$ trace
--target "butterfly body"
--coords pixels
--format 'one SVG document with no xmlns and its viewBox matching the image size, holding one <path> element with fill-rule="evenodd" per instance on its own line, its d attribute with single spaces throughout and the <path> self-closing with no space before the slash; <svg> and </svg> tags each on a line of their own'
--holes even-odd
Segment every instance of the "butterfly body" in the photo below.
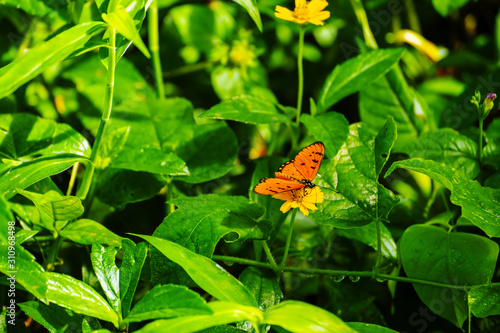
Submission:
<svg viewBox="0 0 500 333">
<path fill-rule="evenodd" d="M 307 188 L 311 189 L 316 186 L 313 182 L 321 164 L 324 154 L 324 144 L 321 142 L 315 142 L 300 151 L 295 158 L 282 164 L 275 173 L 275 178 L 262 178 L 259 183 L 255 186 L 253 190 L 255 193 L 267 195 L 273 195 L 284 192 Z"/>
</svg>

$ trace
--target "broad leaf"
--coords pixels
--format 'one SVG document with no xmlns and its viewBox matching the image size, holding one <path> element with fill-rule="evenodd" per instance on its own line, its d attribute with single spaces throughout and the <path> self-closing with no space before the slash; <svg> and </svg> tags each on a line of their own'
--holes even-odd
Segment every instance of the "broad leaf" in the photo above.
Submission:
<svg viewBox="0 0 500 333">
<path fill-rule="evenodd" d="M 71 276 L 57 273 L 45 273 L 47 280 L 47 296 L 49 301 L 78 313 L 104 320 L 112 323 L 118 328 L 119 316 L 102 297 L 99 293 L 83 282 L 76 279 Z"/>
<path fill-rule="evenodd" d="M 262 321 L 262 311 L 258 308 L 251 306 L 225 302 L 212 302 L 207 304 L 214 313 L 210 315 L 188 316 L 165 320 L 157 320 L 145 326 L 136 332 L 139 333 L 152 333 L 156 332 L 177 333 L 185 333 L 198 332 L 204 329 L 216 326 L 243 321 L 250 321 L 257 327 Z"/>
<path fill-rule="evenodd" d="M 394 147 L 395 151 L 398 151 L 407 144 L 415 140 L 418 136 L 418 130 L 416 126 L 413 122 L 398 94 L 390 86 L 386 78 L 381 78 L 360 92 L 359 99 L 359 106 L 361 119 L 364 125 L 371 129 L 373 133 L 378 132 L 383 126 L 389 116 L 393 117 L 397 124 L 397 140 Z"/>
<path fill-rule="evenodd" d="M 46 302 L 48 290 L 47 289 L 47 278 L 43 268 L 35 260 L 32 254 L 19 245 L 15 245 L 12 250 L 7 244 L 0 244 L 0 272 L 6 275 L 7 280 L 9 284 L 13 281 L 20 284 L 29 292 L 42 301 Z"/>
<path fill-rule="evenodd" d="M 278 122 L 285 123 L 290 121 L 284 114 L 279 113 L 274 103 L 256 97 L 244 95 L 225 100 L 206 111 L 199 116 L 204 118 L 223 119 L 231 120 L 253 124 L 257 124 Z"/>
<path fill-rule="evenodd" d="M 322 174 L 318 181 L 319 186 L 327 187 L 323 190 L 325 197 L 324 203 L 318 204 L 319 210 L 312 215 L 312 219 L 318 223 L 343 228 L 349 228 L 363 226 L 377 219 L 385 217 L 398 200 L 394 194 L 379 183 L 378 179 L 384 165 L 389 157 L 392 146 L 396 138 L 396 129 L 394 120 L 389 119 L 376 137 L 372 136 L 366 126 L 359 123 L 351 125 L 347 140 L 334 158 L 326 161 L 321 169 Z"/>
<path fill-rule="evenodd" d="M 318 108 L 320 113 L 325 111 L 345 97 L 366 88 L 366 86 L 380 78 L 392 68 L 398 61 L 404 53 L 404 49 L 377 49 L 357 56 L 348 60 L 341 64 L 336 66 L 326 80 L 324 84 L 318 100 Z"/>
<path fill-rule="evenodd" d="M 55 332 L 69 326 L 74 327 L 81 327 L 83 319 L 82 317 L 55 304 L 47 305 L 40 302 L 33 301 L 30 301 L 17 304 L 25 314 L 44 327 L 50 332 Z"/>
<path fill-rule="evenodd" d="M 494 272 L 499 250 L 498 244 L 484 237 L 472 234 L 457 232 L 449 232 L 438 227 L 426 225 L 414 225 L 406 229 L 402 237 L 400 250 L 403 267 L 408 277 L 455 285 L 476 285 L 490 282 Z M 414 288 L 421 299 L 430 309 L 440 316 L 461 327 L 468 315 L 468 309 L 465 292 L 458 289 L 447 289 L 425 285 L 414 284 Z"/>
<path fill-rule="evenodd" d="M 119 249 L 119 246 L 113 246 L 105 247 L 99 244 L 95 243 L 92 245 L 91 260 L 93 269 L 109 302 L 117 313 L 121 313 L 120 290 L 119 282 L 120 284 L 119 270 L 115 263 L 115 257 Z"/>
<path fill-rule="evenodd" d="M 336 332 L 355 333 L 356 331 L 352 329 L 338 317 L 331 313 L 323 309 L 307 303 L 298 301 L 293 301 L 289 300 L 283 302 L 278 305 L 267 310 L 264 314 L 264 322 L 267 324 L 280 326 L 285 329 L 291 332 L 296 333 L 325 332 Z"/>
<path fill-rule="evenodd" d="M 376 224 L 377 223 L 373 222 L 360 228 L 346 229 L 338 229 L 334 232 L 339 235 L 350 239 L 354 239 L 359 241 L 371 247 L 376 250 L 377 248 L 377 237 Z M 394 262 L 397 262 L 397 249 L 396 244 L 388 228 L 380 221 L 381 243 L 381 252 L 383 256 Z"/>
<path fill-rule="evenodd" d="M 170 241 L 151 236 L 139 235 L 133 235 L 143 238 L 159 250 L 162 254 L 182 267 L 189 275 L 200 287 L 213 296 L 222 301 L 226 301 L 249 306 L 257 306 L 255 299 L 244 285 L 225 270 L 219 265 L 207 258 L 189 250 L 182 246 Z"/>
<path fill-rule="evenodd" d="M 189 175 L 189 172 L 184 161 L 176 155 L 172 153 L 153 148 L 144 148 L 142 149 L 126 149 L 121 151 L 111 162 L 111 167 L 119 169 L 123 169 L 146 172 L 165 175 Z"/>
<path fill-rule="evenodd" d="M 444 17 L 448 16 L 449 13 L 460 8 L 469 2 L 471 0 L 432 0 L 432 3 L 434 7 L 439 14 Z"/>
<path fill-rule="evenodd" d="M 72 53 L 85 45 L 86 42 L 93 36 L 103 31 L 106 25 L 101 22 L 91 22 L 79 24 L 64 31 L 47 41 L 37 45 L 28 52 L 16 58 L 2 74 L 0 77 L 0 99 L 10 94 L 22 85 L 38 75 L 48 68 L 64 60 Z"/>
<path fill-rule="evenodd" d="M 60 235 L 65 238 L 69 239 L 74 242 L 85 245 L 90 245 L 94 243 L 97 243 L 105 245 L 117 245 L 121 243 L 122 238 L 111 231 L 101 224 L 95 221 L 87 219 L 82 219 L 68 225 L 62 230 L 60 231 Z"/>
<path fill-rule="evenodd" d="M 386 173 L 386 177 L 397 168 L 402 168 L 422 173 L 439 182 L 451 191 L 451 195 L 450 199 L 452 203 L 462 207 L 462 216 L 468 219 L 475 225 L 483 230 L 490 237 L 500 237 L 500 190 L 493 189 L 488 187 L 483 187 L 476 181 L 471 180 L 467 178 L 461 173 L 450 167 L 433 161 L 415 158 L 394 163 Z"/>
<path fill-rule="evenodd" d="M 500 298 L 500 287 L 498 284 L 489 286 L 487 285 L 471 289 L 468 294 L 468 302 L 471 310 L 474 315 L 479 318 L 484 318 L 489 316 L 500 315 L 500 304 L 498 301 Z"/>
<path fill-rule="evenodd" d="M 143 242 L 136 244 L 132 241 L 128 239 L 124 239 L 122 242 L 122 248 L 124 252 L 121 265 L 119 271 L 119 283 L 122 312 L 122 316 L 125 317 L 129 314 L 132 302 L 136 293 L 136 289 L 141 275 L 142 269 L 146 259 L 148 247 L 147 243 Z"/>
<path fill-rule="evenodd" d="M 228 242 L 233 242 L 237 240 L 268 239 L 271 227 L 267 222 L 255 222 L 263 213 L 263 209 L 256 204 L 249 202 L 247 198 L 213 195 L 203 195 L 196 197 L 181 197 L 170 201 L 179 208 L 169 215 L 165 219 L 152 235 L 156 237 L 169 240 L 177 243 L 192 251 L 207 257 L 211 257 L 218 242 L 223 238 Z M 157 283 L 186 283 L 186 278 L 178 266 L 168 261 L 160 254 L 152 250 L 152 279 Z"/>
<path fill-rule="evenodd" d="M 469 138 L 460 134 L 452 129 L 444 128 L 431 132 L 423 133 L 418 139 L 408 144 L 404 150 L 411 158 L 419 158 L 431 160 L 442 163 L 464 172 L 467 177 L 473 179 L 479 174 L 479 165 L 476 160 L 477 150 L 477 144 Z"/>
<path fill-rule="evenodd" d="M 277 277 L 273 272 L 261 270 L 255 267 L 247 267 L 240 275 L 238 279 L 241 281 L 252 294 L 261 309 L 265 310 L 278 304 L 284 296 L 280 288 Z"/>
<path fill-rule="evenodd" d="M 333 158 L 337 153 L 346 140 L 349 132 L 349 124 L 344 115 L 334 112 L 328 112 L 328 113 L 313 117 L 307 114 L 302 115 L 301 120 L 310 132 L 318 141 L 322 141 L 325 145 L 326 155 Z"/>
<path fill-rule="evenodd" d="M 0 244 L 3 243 L 7 243 L 8 237 L 9 225 L 9 221 L 11 224 L 14 220 L 14 217 L 10 208 L 6 200 L 3 200 L 0 196 L 0 227 L 2 231 L 1 233 L 0 231 Z M 17 244 L 21 244 L 22 243 L 16 242 Z"/>
<path fill-rule="evenodd" d="M 381 326 L 378 325 L 359 322 L 347 322 L 346 324 L 351 328 L 355 330 L 359 333 L 397 333 L 397 331 Z"/>
<path fill-rule="evenodd" d="M 126 322 L 137 322 L 154 319 L 162 319 L 185 316 L 200 315 L 207 315 L 212 313 L 212 311 L 204 299 L 195 292 L 190 290 L 186 286 L 170 285 L 156 285 L 136 304 L 130 313 L 126 318 Z"/>
<path fill-rule="evenodd" d="M 260 31 L 262 32 L 262 24 L 260 15 L 256 0 L 232 0 L 237 3 L 246 9 L 248 13 L 251 17 L 257 26 Z"/>
</svg>

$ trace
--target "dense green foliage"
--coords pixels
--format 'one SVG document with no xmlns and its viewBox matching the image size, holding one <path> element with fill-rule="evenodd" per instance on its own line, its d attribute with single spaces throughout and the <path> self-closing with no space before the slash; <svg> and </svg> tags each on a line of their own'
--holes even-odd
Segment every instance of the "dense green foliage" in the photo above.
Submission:
<svg viewBox="0 0 500 333">
<path fill-rule="evenodd" d="M 326 7 L 330 17 L 320 26 L 280 20 L 273 15 L 277 5 L 292 8 L 294 1 L 271 0 L 195 1 L 169 0 L 107 0 L 27 1 L 0 0 L 0 236 L 1 308 L 0 331 L 25 332 L 350 332 L 369 333 L 410 332 L 500 332 L 500 271 L 499 262 L 500 212 L 500 114 L 493 103 L 500 78 L 500 12 L 495 2 L 460 0 L 335 0 Z M 255 185 L 316 140 L 323 142 L 326 154 L 314 182 L 325 196 L 307 216 L 295 209 L 285 214 L 280 211 L 283 201 L 251 191 Z"/>
</svg>

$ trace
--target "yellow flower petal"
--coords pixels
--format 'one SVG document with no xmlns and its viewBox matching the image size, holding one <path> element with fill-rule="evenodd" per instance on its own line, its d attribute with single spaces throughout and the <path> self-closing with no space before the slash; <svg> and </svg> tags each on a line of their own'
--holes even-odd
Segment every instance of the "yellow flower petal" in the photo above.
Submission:
<svg viewBox="0 0 500 333">
<path fill-rule="evenodd" d="M 287 201 L 281 206 L 280 211 L 284 213 L 288 212 L 291 208 L 291 201 Z"/>
<path fill-rule="evenodd" d="M 306 216 L 310 215 L 309 214 L 309 211 L 308 210 L 305 206 L 301 205 L 300 204 L 299 208 L 302 213 Z"/>
<path fill-rule="evenodd" d="M 275 16 L 281 19 L 294 22 L 300 24 L 310 23 L 316 25 L 324 25 L 323 21 L 330 17 L 330 11 L 322 11 L 328 6 L 328 2 L 325 0 L 312 0 L 308 3 L 307 0 L 295 0 L 295 7 L 293 12 L 281 6 L 276 6 L 275 11 Z"/>
<path fill-rule="evenodd" d="M 324 0 L 311 0 L 308 5 L 308 9 L 310 13 L 314 14 L 316 12 L 320 12 L 328 6 L 328 2 Z"/>
</svg>

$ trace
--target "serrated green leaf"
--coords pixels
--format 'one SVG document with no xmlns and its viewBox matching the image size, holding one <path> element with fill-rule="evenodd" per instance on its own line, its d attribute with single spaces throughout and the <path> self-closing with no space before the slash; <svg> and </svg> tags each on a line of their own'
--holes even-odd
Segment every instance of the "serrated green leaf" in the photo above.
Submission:
<svg viewBox="0 0 500 333">
<path fill-rule="evenodd" d="M 251 17 L 257 26 L 260 31 L 262 32 L 262 24 L 260 15 L 256 0 L 232 0 L 237 3 L 246 9 L 248 13 Z"/>
<path fill-rule="evenodd" d="M 498 244 L 484 237 L 472 234 L 457 232 L 449 232 L 438 227 L 426 225 L 414 225 L 406 229 L 401 239 L 400 248 L 403 267 L 408 277 L 456 285 L 476 285 L 490 282 L 494 272 L 499 250 Z M 414 288 L 421 299 L 432 311 L 460 327 L 468 316 L 468 308 L 464 290 L 446 289 L 424 285 L 414 284 Z"/>
<path fill-rule="evenodd" d="M 116 31 L 122 35 L 126 38 L 132 41 L 141 52 L 148 58 L 152 57 L 151 56 L 146 46 L 143 42 L 140 36 L 133 19 L 127 11 L 123 6 L 120 5 L 115 8 L 113 12 L 104 13 L 102 14 L 103 20 L 107 23 L 112 27 L 116 29 Z"/>
<path fill-rule="evenodd" d="M 284 296 L 281 290 L 276 276 L 273 272 L 261 270 L 255 267 L 247 267 L 240 275 L 238 279 L 250 291 L 257 302 L 260 309 L 265 310 L 278 304 Z"/>
<path fill-rule="evenodd" d="M 137 244 L 127 238 L 122 241 L 122 248 L 124 252 L 122 263 L 120 267 L 119 276 L 120 297 L 123 317 L 127 317 L 130 311 L 131 305 L 133 301 L 143 266 L 145 262 L 148 250 L 148 246 L 146 242 L 142 242 Z"/>
<path fill-rule="evenodd" d="M 498 301 L 500 298 L 500 285 L 484 285 L 484 286 L 473 288 L 469 291 L 468 296 L 468 303 L 471 310 L 475 317 L 479 318 L 483 318 L 496 315 L 500 315 L 500 304 Z"/>
<path fill-rule="evenodd" d="M 156 174 L 169 175 L 189 175 L 189 172 L 184 161 L 175 154 L 152 148 L 145 148 L 141 149 L 129 149 L 123 150 L 112 160 L 111 165 L 113 168 L 147 172 Z"/>
<path fill-rule="evenodd" d="M 186 286 L 168 285 L 156 285 L 136 304 L 131 312 L 126 318 L 126 322 L 137 322 L 154 319 L 163 319 L 175 317 L 198 315 L 207 315 L 213 312 L 207 304 L 205 300 L 195 292 L 190 290 Z"/>
<path fill-rule="evenodd" d="M 321 177 L 317 177 L 317 184 L 324 187 L 325 201 L 317 205 L 319 209 L 311 215 L 312 219 L 318 223 L 331 225 L 343 228 L 349 228 L 362 226 L 387 215 L 397 201 L 396 196 L 389 190 L 380 184 L 378 180 L 382 168 L 389 157 L 391 148 L 396 138 L 396 129 L 394 120 L 389 119 L 374 139 L 367 127 L 359 123 L 351 125 L 347 140 L 334 158 L 326 161 L 321 168 Z"/>
<path fill-rule="evenodd" d="M 278 122 L 285 123 L 291 121 L 286 116 L 278 112 L 274 103 L 256 97 L 243 95 L 225 100 L 206 111 L 199 116 L 204 118 L 223 119 L 238 121 L 243 123 L 258 124 Z"/>
<path fill-rule="evenodd" d="M 90 245 L 94 243 L 97 243 L 105 245 L 117 245 L 121 243 L 122 238 L 111 231 L 101 224 L 95 221 L 87 219 L 81 219 L 68 225 L 62 230 L 60 231 L 60 235 L 65 238 L 72 240 L 73 242 L 85 245 Z"/>
<path fill-rule="evenodd" d="M 46 302 L 48 295 L 46 274 L 43 268 L 35 260 L 34 256 L 28 251 L 19 245 L 16 245 L 12 248 L 6 244 L 0 244 L 0 271 L 9 278 L 14 277 L 14 282 L 20 284 L 29 292 L 42 301 Z M 7 280 L 10 285 L 11 280 Z M 9 252 L 11 257 L 9 259 Z"/>
<path fill-rule="evenodd" d="M 219 265 L 208 258 L 191 251 L 182 246 L 167 240 L 149 236 L 132 234 L 144 239 L 159 250 L 162 254 L 182 267 L 199 286 L 217 299 L 243 305 L 255 307 L 257 304 L 250 292 L 236 279 Z"/>
<path fill-rule="evenodd" d="M 112 323 L 118 328 L 119 316 L 102 297 L 98 292 L 83 282 L 76 279 L 71 276 L 57 273 L 45 273 L 47 280 L 47 297 L 49 302 L 54 303 L 78 313 L 104 320 Z"/>
<path fill-rule="evenodd" d="M 324 143 L 327 156 L 334 157 L 346 140 L 349 132 L 349 124 L 344 115 L 334 112 L 328 112 L 328 113 L 313 117 L 307 114 L 302 115 L 301 120 L 315 139 Z"/>
<path fill-rule="evenodd" d="M 397 168 L 402 168 L 422 173 L 439 182 L 451 191 L 450 201 L 454 204 L 462 207 L 462 216 L 468 219 L 475 225 L 483 230 L 490 237 L 500 237 L 500 190 L 493 189 L 488 187 L 483 187 L 476 181 L 471 180 L 467 178 L 461 173 L 450 167 L 433 161 L 415 158 L 394 163 L 387 172 L 386 176 L 393 172 Z"/>
<path fill-rule="evenodd" d="M 192 251 L 207 257 L 211 257 L 217 244 L 222 238 L 228 242 L 268 238 L 271 227 L 269 223 L 256 221 L 263 213 L 263 208 L 243 197 L 234 197 L 209 194 L 195 197 L 181 197 L 170 201 L 179 208 L 167 216 L 153 234 L 156 237 L 169 240 L 177 243 Z M 152 280 L 156 283 L 170 283 L 185 284 L 187 278 L 179 267 L 165 259 L 161 254 L 152 249 Z"/>
<path fill-rule="evenodd" d="M 479 165 L 475 158 L 477 153 L 477 144 L 469 138 L 460 134 L 452 129 L 447 128 L 443 128 L 438 130 L 424 133 L 416 140 L 410 143 L 405 147 L 405 151 L 410 157 L 431 160 L 442 163 L 464 172 L 467 177 L 474 179 L 479 172 Z"/>
<path fill-rule="evenodd" d="M 267 324 L 279 326 L 291 332 L 296 333 L 325 332 L 336 332 L 355 333 L 356 331 L 352 329 L 339 318 L 333 314 L 323 309 L 304 302 L 287 300 L 280 304 L 265 311 L 263 321 Z"/>
<path fill-rule="evenodd" d="M 212 302 L 208 304 L 213 313 L 212 315 L 188 316 L 165 320 L 158 320 L 143 327 L 136 333 L 151 333 L 155 332 L 180 333 L 187 333 L 198 332 L 204 329 L 215 326 L 244 321 L 251 321 L 256 327 L 262 320 L 262 311 L 258 308 L 250 306 L 226 302 Z"/>
<path fill-rule="evenodd" d="M 54 221 L 70 221 L 77 218 L 83 214 L 84 208 L 79 198 L 72 196 L 63 196 L 54 191 L 50 191 L 44 194 L 40 194 L 20 189 L 16 189 L 18 193 L 32 201 L 38 209 L 44 227 L 50 230 L 54 230 Z"/>
<path fill-rule="evenodd" d="M 10 94 L 22 85 L 41 73 L 46 69 L 66 59 L 71 53 L 80 48 L 93 36 L 103 31 L 106 25 L 101 22 L 90 22 L 77 25 L 64 31 L 47 41 L 37 45 L 28 52 L 15 59 L 5 72 L 0 77 L 0 99 Z"/>
<path fill-rule="evenodd" d="M 81 327 L 83 319 L 82 317 L 63 308 L 55 304 L 50 305 L 46 305 L 40 302 L 28 301 L 29 302 L 18 303 L 19 306 L 24 313 L 43 326 L 50 332 L 56 332 L 70 325 L 73 327 Z"/>
<path fill-rule="evenodd" d="M 92 251 L 90 256 L 93 268 L 95 273 L 106 296 L 108 301 L 117 313 L 121 313 L 120 288 L 120 283 L 119 270 L 115 263 L 115 257 L 120 247 L 118 246 L 110 246 L 106 247 L 96 243 L 92 244 Z"/>
<path fill-rule="evenodd" d="M 339 101 L 350 94 L 357 92 L 366 88 L 366 86 L 380 78 L 391 69 L 392 66 L 398 62 L 405 50 L 403 49 L 377 49 L 357 56 L 348 60 L 341 64 L 336 66 L 326 80 L 324 84 L 318 100 L 318 110 L 321 114 Z"/>
</svg>

